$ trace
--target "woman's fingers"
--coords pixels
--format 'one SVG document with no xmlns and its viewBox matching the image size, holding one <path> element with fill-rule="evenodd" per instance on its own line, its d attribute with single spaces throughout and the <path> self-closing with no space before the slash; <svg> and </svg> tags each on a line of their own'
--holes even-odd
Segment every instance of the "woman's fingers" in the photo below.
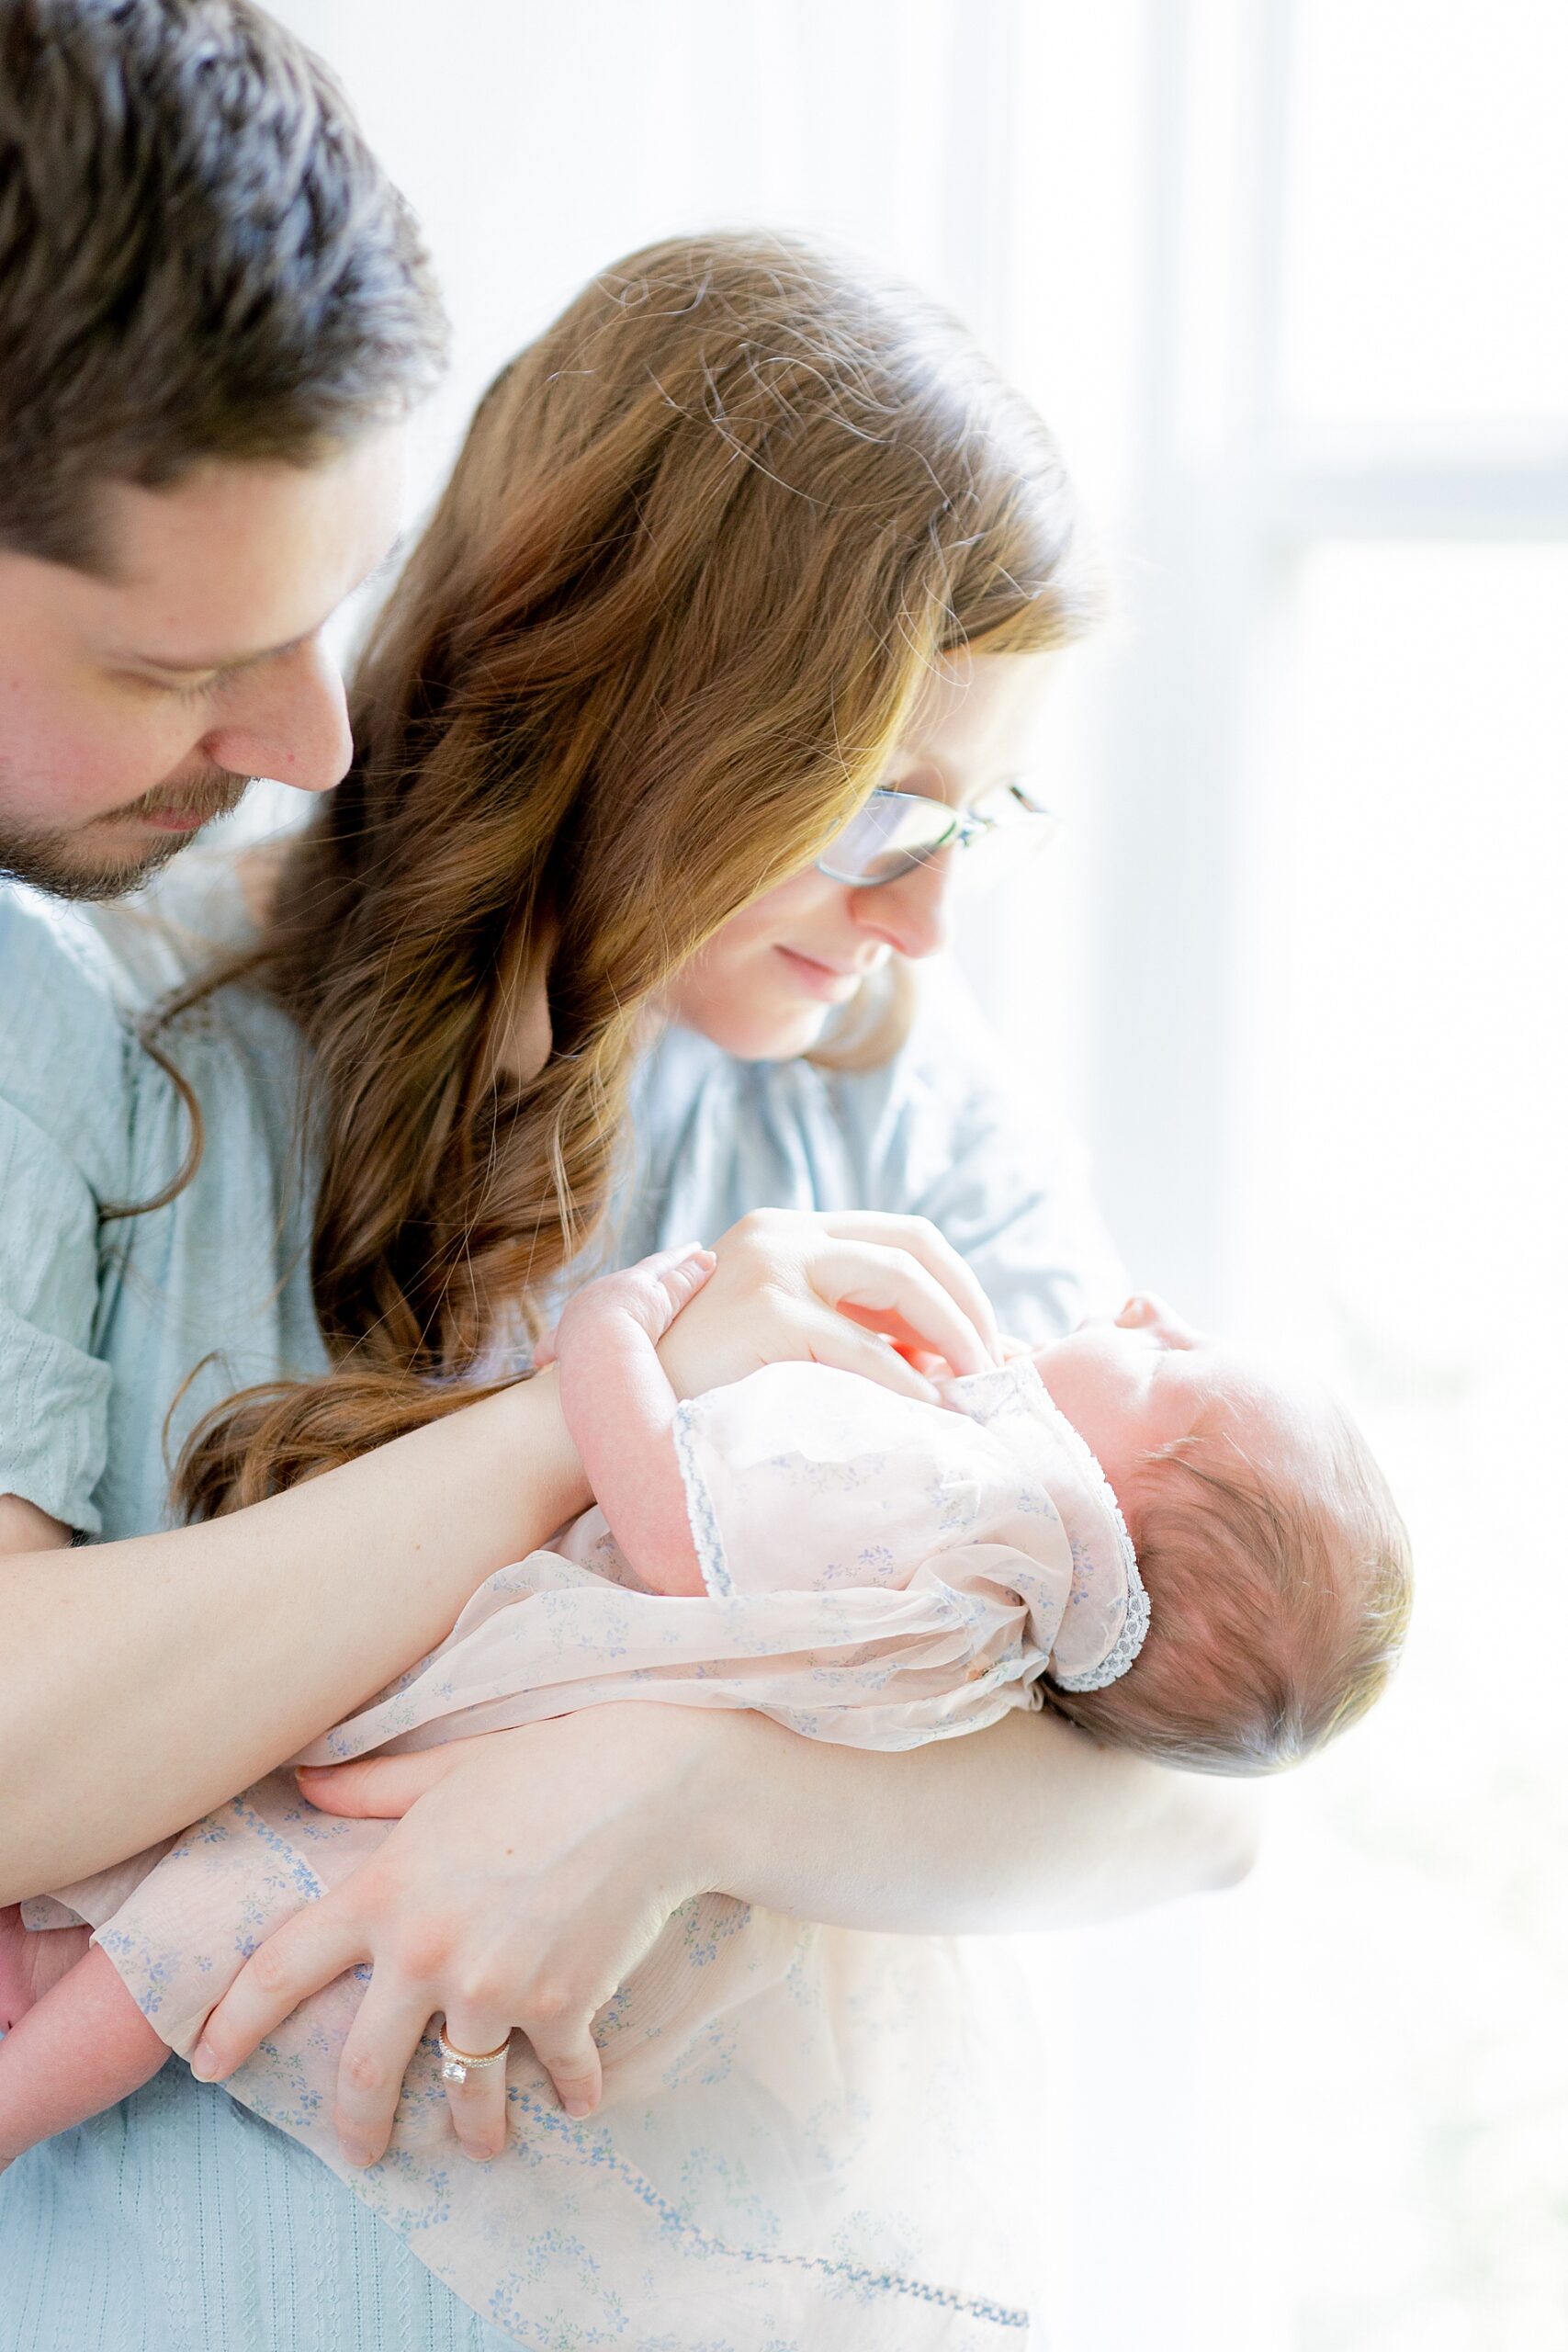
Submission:
<svg viewBox="0 0 1568 2352">
<path fill-rule="evenodd" d="M 253 1953 L 208 2018 L 192 2059 L 192 2072 L 201 2080 L 222 2080 L 253 2052 L 259 2042 L 308 1996 L 369 1957 L 362 1930 L 329 1894 L 285 1920 Z"/>
<path fill-rule="evenodd" d="M 538 2061 L 549 2075 L 563 2109 L 575 2120 L 587 2116 L 598 2104 L 603 2089 L 602 2064 L 591 2030 L 592 2018 L 579 2009 L 573 2017 L 549 2003 L 536 2003 L 524 2027 Z"/>
<path fill-rule="evenodd" d="M 811 1361 L 865 1377 L 896 1393 L 927 1404 L 938 1402 L 938 1393 L 931 1382 L 897 1351 L 891 1342 L 875 1331 L 863 1329 L 838 1314 L 827 1319 L 820 1333 L 815 1336 Z"/>
<path fill-rule="evenodd" d="M 350 2165 L 367 2165 L 380 2161 L 390 2141 L 407 2068 L 427 2029 L 431 2013 L 430 1991 L 397 1980 L 389 1972 L 376 1970 L 344 2041 L 340 2059 L 333 2119 L 343 2154 Z"/>
<path fill-rule="evenodd" d="M 984 1333 L 968 1311 L 922 1262 L 903 1249 L 858 1238 L 826 1242 L 812 1264 L 812 1283 L 829 1306 L 944 1357 L 958 1374 L 987 1370 L 998 1360 L 993 1351 L 994 1328 Z"/>
<path fill-rule="evenodd" d="M 455 1741 L 437 1747 L 399 1757 L 373 1757 L 332 1766 L 299 1768 L 295 1776 L 302 1795 L 317 1809 L 349 1817 L 388 1819 L 402 1817 L 419 1798 L 454 1770 L 471 1743 Z"/>
<path fill-rule="evenodd" d="M 505 2146 L 507 2127 L 507 2059 L 468 2070 L 461 2082 L 449 2079 L 446 2072 L 446 2059 L 443 2052 L 443 2079 L 457 2136 L 467 2155 L 479 2162 L 498 2156 Z M 478 2058 L 511 2042 L 511 2028 L 479 2009 L 455 2009 L 446 2014 L 442 2030 L 450 2048 Z"/>
<path fill-rule="evenodd" d="M 993 1363 L 998 1359 L 998 1335 L 994 1310 L 987 1294 L 970 1268 L 932 1222 L 925 1217 L 888 1216 L 875 1211 L 830 1212 L 821 1219 L 825 1231 L 840 1240 L 866 1243 L 901 1250 L 919 1263 L 976 1329 Z"/>
</svg>

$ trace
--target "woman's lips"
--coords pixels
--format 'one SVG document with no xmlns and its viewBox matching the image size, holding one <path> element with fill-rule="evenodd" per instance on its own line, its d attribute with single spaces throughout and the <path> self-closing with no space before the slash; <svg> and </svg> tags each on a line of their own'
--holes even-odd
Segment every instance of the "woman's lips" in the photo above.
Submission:
<svg viewBox="0 0 1568 2352">
<path fill-rule="evenodd" d="M 826 964 L 795 950 L 780 945 L 775 950 L 784 960 L 795 983 L 807 994 L 829 1003 L 844 1003 L 856 993 L 865 975 L 859 969 L 847 970 Z"/>
</svg>

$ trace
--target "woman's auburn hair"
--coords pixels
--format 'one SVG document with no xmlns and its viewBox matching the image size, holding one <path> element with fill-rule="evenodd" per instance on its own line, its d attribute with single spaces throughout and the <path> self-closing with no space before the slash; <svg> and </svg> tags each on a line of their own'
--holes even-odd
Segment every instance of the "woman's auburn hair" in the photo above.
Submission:
<svg viewBox="0 0 1568 2352">
<path fill-rule="evenodd" d="M 254 969 L 298 1023 L 310 1047 L 315 1309 L 334 1369 L 321 1379 L 243 1392 L 197 1429 L 176 1471 L 176 1497 L 192 1516 L 239 1507 L 473 1399 L 498 1342 L 539 1329 L 541 1299 L 605 1219 L 644 1024 L 671 976 L 749 900 L 807 864 L 872 789 L 943 651 L 1048 650 L 1083 632 L 1097 601 L 1067 478 L 1046 430 L 943 312 L 836 254 L 768 232 L 684 237 L 648 247 L 596 278 L 484 394 L 447 489 L 387 605 L 353 683 L 354 764 L 288 854 Z M 534 1034 L 543 1061 L 519 1073 L 515 1040 Z"/>
</svg>

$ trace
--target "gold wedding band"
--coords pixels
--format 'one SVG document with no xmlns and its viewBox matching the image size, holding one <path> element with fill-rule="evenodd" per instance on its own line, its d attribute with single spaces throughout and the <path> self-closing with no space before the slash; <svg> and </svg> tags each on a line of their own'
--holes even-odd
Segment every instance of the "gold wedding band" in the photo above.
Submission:
<svg viewBox="0 0 1568 2352">
<path fill-rule="evenodd" d="M 442 2081 L 462 2086 L 469 2074 L 504 2062 L 509 2052 L 511 2038 L 510 2032 L 493 2051 L 481 2053 L 472 2053 L 458 2049 L 449 2041 L 444 2030 L 438 2030 L 438 2041 L 443 2061 L 440 2071 Z"/>
</svg>

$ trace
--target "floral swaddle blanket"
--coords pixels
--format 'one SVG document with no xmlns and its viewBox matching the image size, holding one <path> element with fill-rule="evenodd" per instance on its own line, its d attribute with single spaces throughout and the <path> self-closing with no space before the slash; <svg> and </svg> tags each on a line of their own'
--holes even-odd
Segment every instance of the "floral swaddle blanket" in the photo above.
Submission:
<svg viewBox="0 0 1568 2352">
<path fill-rule="evenodd" d="M 336 2064 L 368 1971 L 353 1972 L 306 2002 L 227 2083 L 228 2091 L 318 2154 L 481 2315 L 522 2344 L 932 2348 L 1025 2341 L 1026 2314 L 990 2288 L 994 2234 L 959 2192 L 967 2107 L 953 1947 L 942 1939 L 838 1936 L 712 1894 L 684 1904 L 594 2027 L 604 2064 L 604 2104 L 585 2123 L 568 2120 L 521 2037 L 508 2059 L 509 2141 L 502 2157 L 475 2165 L 452 2139 L 431 2030 L 411 2071 L 389 2154 L 367 2171 L 344 2165 L 331 2124 Z M 1081 1688 L 1104 1658 L 1141 1638 L 1141 1589 L 1099 1469 L 1022 1362 L 943 1385 L 943 1406 L 919 1404 L 825 1366 L 778 1364 L 681 1407 L 676 1437 L 705 1594 L 672 1599 L 643 1589 L 596 1509 L 480 1586 L 445 1641 L 372 1703 L 294 1759 L 317 1764 L 404 1751 L 626 1698 L 761 1709 L 807 1736 L 894 1749 L 979 1728 L 1037 1697 L 1045 1665 Z M 279 1770 L 163 1848 L 31 1905 L 37 1925 L 66 1909 L 88 1920 L 157 2032 L 183 2056 L 249 1952 L 285 1917 L 359 1867 L 390 1826 L 316 1813 Z"/>
</svg>

